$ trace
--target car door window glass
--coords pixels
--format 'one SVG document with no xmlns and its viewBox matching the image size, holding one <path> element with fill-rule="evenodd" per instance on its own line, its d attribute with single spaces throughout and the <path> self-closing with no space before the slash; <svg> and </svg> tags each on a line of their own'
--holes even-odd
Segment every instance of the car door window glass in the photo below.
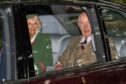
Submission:
<svg viewBox="0 0 126 84">
<path fill-rule="evenodd" d="M 67 47 L 62 55 L 60 56 L 59 61 L 62 65 L 63 63 L 63 68 L 69 68 L 78 66 L 87 65 L 91 64 L 96 62 L 96 57 L 92 47 L 92 44 L 90 43 L 92 38 L 92 35 L 88 36 L 87 37 L 88 38 L 84 38 L 86 37 L 86 33 L 84 35 L 83 29 L 86 28 L 88 29 L 88 27 L 90 32 L 90 28 L 92 32 L 92 29 L 91 29 L 89 21 L 87 20 L 88 18 L 86 14 L 86 12 L 82 11 L 83 12 L 79 11 L 78 13 L 70 14 L 66 14 L 68 15 L 65 20 L 63 18 L 61 21 L 61 17 L 59 17 L 61 15 L 56 15 L 60 20 L 63 24 L 66 27 L 64 28 L 68 28 L 68 30 L 71 36 L 70 41 Z M 65 14 L 64 16 L 66 16 Z M 79 31 L 81 32 L 78 32 Z"/>
<path fill-rule="evenodd" d="M 27 18 L 32 17 L 37 15 L 37 17 L 41 25 L 41 29 L 36 32 L 38 32 L 40 33 L 39 37 L 40 37 L 39 41 L 44 41 L 39 43 L 31 40 L 32 49 L 33 53 L 34 63 L 34 68 L 36 72 L 36 75 L 38 75 L 44 72 L 53 70 L 55 71 L 68 68 L 71 68 L 84 65 L 87 65 L 97 62 L 94 50 L 92 46 L 92 41 L 91 41 L 93 36 L 92 31 L 92 29 L 90 25 L 91 24 L 85 11 L 80 9 L 82 8 L 78 6 L 60 5 L 51 5 L 53 14 L 44 14 L 40 15 L 36 14 L 30 14 L 26 16 Z M 38 26 L 34 26 L 35 24 L 31 26 L 31 23 L 33 23 L 34 19 L 32 19 L 28 21 L 27 22 L 29 30 L 30 38 L 36 39 L 37 36 L 38 38 L 38 34 L 36 34 L 35 27 L 39 27 Z M 81 31 L 78 25 L 80 24 L 81 28 L 83 24 L 85 28 L 89 26 L 89 30 L 91 30 L 91 35 L 88 35 L 86 38 L 85 36 L 82 40 L 82 33 L 79 31 Z M 83 16 L 87 19 L 86 23 L 88 24 L 84 25 L 84 24 L 80 19 L 78 22 L 78 18 L 81 14 Z M 87 41 L 87 45 L 85 44 L 81 44 L 83 45 L 81 48 L 80 40 L 82 43 L 86 40 Z M 35 50 L 33 46 L 35 44 L 39 46 L 37 47 L 35 47 L 39 50 Z M 40 52 L 43 54 L 39 56 L 35 55 L 35 53 L 39 53 Z M 48 48 L 50 48 L 50 50 L 51 54 L 50 55 L 47 51 Z M 50 45 L 46 45 L 48 42 L 43 40 L 48 40 Z M 51 58 L 50 60 L 46 60 L 50 57 L 47 56 L 50 56 Z M 31 35 L 34 34 L 35 34 L 35 38 Z M 51 63 L 47 65 L 47 62 L 49 62 Z M 63 67 L 66 66 L 66 62 L 68 66 L 67 67 Z M 82 20 L 86 21 L 85 20 L 84 17 Z M 71 50 L 69 52 L 68 48 L 69 49 Z M 50 37 L 49 38 L 49 39 L 46 38 Z M 72 48 L 69 48 L 70 46 Z M 68 55 L 72 54 L 71 55 L 71 56 Z M 37 59 L 35 58 L 36 56 L 37 58 Z M 43 58 L 44 56 L 45 58 L 45 59 Z M 42 62 L 41 60 L 39 59 L 42 59 Z M 72 42 L 73 44 L 70 43 Z M 61 10 L 62 8 L 62 12 Z M 87 37 L 89 36 L 89 38 Z M 74 37 L 74 41 L 73 39 Z M 40 49 L 38 49 L 39 47 Z M 59 9 L 56 9 L 57 8 Z M 46 47 L 43 47 L 44 46 Z M 40 60 L 40 63 L 39 61 Z"/>
<path fill-rule="evenodd" d="M 113 60 L 116 59 L 121 58 L 119 57 L 124 57 L 126 56 L 125 52 L 126 46 L 125 48 L 126 36 L 126 13 L 124 13 L 114 10 L 106 8 L 102 8 L 102 14 L 105 25 L 106 35 L 108 38 L 110 47 L 111 55 Z"/>
<path fill-rule="evenodd" d="M 58 61 L 57 64 L 61 64 L 63 65 L 63 69 L 77 67 L 77 66 L 88 65 L 96 62 L 96 57 L 92 47 L 92 43 L 90 43 L 92 39 L 93 35 L 91 35 L 86 39 L 88 40 L 87 43 L 89 43 L 90 46 L 83 46 L 83 44 L 82 45 L 81 47 L 80 41 L 82 41 L 82 44 L 83 42 L 86 38 L 81 39 L 83 38 L 82 33 L 80 28 L 81 27 L 89 27 L 89 29 L 91 29 L 90 24 L 91 24 L 88 19 L 88 17 L 86 13 L 80 6 L 66 5 L 52 5 L 52 10 L 55 15 L 55 16 L 58 20 L 63 26 L 66 31 L 67 31 L 70 36 L 69 41 L 67 47 L 65 47 L 64 52 L 61 53 Z M 81 18 L 83 19 L 79 20 L 78 19 L 81 14 L 82 17 Z M 54 10 L 57 8 L 59 8 L 59 10 Z M 81 20 L 86 20 L 86 22 L 84 21 Z M 83 32 L 83 28 L 82 29 Z M 85 24 L 86 23 L 88 24 Z M 80 27 L 79 26 L 80 24 Z"/>
</svg>

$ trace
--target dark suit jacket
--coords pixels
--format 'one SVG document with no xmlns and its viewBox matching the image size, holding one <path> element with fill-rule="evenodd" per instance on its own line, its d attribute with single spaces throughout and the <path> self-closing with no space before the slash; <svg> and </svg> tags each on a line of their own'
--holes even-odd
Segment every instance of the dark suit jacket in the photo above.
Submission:
<svg viewBox="0 0 126 84">
<path fill-rule="evenodd" d="M 92 44 L 90 41 L 89 45 L 88 43 L 85 49 L 83 51 L 79 45 L 80 44 L 81 36 L 75 36 L 73 37 L 72 37 L 70 42 L 67 48 L 64 52 L 63 54 L 59 59 L 59 60 L 65 69 L 66 68 L 67 68 L 75 66 L 80 66 L 86 64 L 88 64 L 96 62 L 96 56 L 93 50 Z"/>
<path fill-rule="evenodd" d="M 38 68 L 38 72 L 39 74 L 42 73 L 42 70 L 40 65 L 39 62 L 43 63 L 45 66 L 51 66 L 53 62 L 52 53 L 51 41 L 50 36 L 51 35 L 47 34 L 38 33 L 37 38 L 36 36 L 35 41 L 32 45 L 33 54 L 34 58 L 34 63 L 37 67 Z"/>
</svg>

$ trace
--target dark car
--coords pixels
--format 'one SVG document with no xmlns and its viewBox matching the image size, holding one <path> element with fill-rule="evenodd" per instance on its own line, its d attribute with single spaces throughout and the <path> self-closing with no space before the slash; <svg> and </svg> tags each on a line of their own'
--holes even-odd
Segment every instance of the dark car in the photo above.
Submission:
<svg viewBox="0 0 126 84">
<path fill-rule="evenodd" d="M 4 1 L 0 3 L 0 27 L 1 25 L 0 32 L 0 83 L 3 84 L 126 84 L 126 75 L 125 77 L 126 71 L 126 6 L 111 2 L 103 1 L 102 0 L 96 1 L 68 1 L 66 2 L 62 1 L 58 2 L 58 1 L 54 2 L 40 1 L 24 1 L 18 0 L 16 1 L 8 1 L 4 2 Z M 69 44 L 71 37 L 81 36 L 82 34 L 78 26 L 78 17 L 82 11 L 86 12 L 91 25 L 93 36 L 93 40 L 92 44 L 93 46 L 93 50 L 96 56 L 96 63 L 90 63 L 76 66 L 72 66 L 68 68 L 64 68 L 59 70 L 55 70 L 55 64 L 59 61 L 60 55 L 61 57 Z M 49 70 L 46 70 L 39 75 L 36 73 L 34 61 L 34 53 L 36 53 L 39 51 L 34 51 L 31 43 L 30 38 L 27 20 L 29 15 L 37 15 L 42 23 L 42 29 L 40 32 L 44 35 L 50 35 L 51 44 L 42 48 L 44 50 L 51 48 L 52 51 L 53 61 L 52 65 L 49 68 Z M 46 40 L 45 42 L 39 44 L 44 45 L 46 44 Z M 39 52 L 46 53 L 41 51 Z"/>
</svg>

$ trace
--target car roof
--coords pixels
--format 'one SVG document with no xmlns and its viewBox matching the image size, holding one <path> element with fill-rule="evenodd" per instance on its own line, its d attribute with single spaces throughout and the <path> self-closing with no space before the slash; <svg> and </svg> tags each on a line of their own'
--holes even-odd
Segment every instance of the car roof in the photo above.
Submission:
<svg viewBox="0 0 126 84">
<path fill-rule="evenodd" d="M 126 9 L 126 5 L 114 2 L 110 1 L 112 0 L 107 1 L 109 0 L 105 1 L 107 0 L 88 0 L 90 1 L 86 0 L 68 0 L 70 1 L 66 0 L 54 0 L 56 1 L 52 0 L 2 0 L 0 1 L 0 5 L 3 4 L 18 4 L 16 3 L 27 5 L 48 5 L 57 4 L 61 5 L 59 4 L 64 4 L 65 6 L 65 4 L 69 5 L 73 4 L 71 5 L 81 5 L 79 6 L 84 5 L 90 5 L 94 4 L 99 5 L 107 5 L 112 6 L 110 5 L 114 6 L 123 7 L 125 9 Z"/>
</svg>

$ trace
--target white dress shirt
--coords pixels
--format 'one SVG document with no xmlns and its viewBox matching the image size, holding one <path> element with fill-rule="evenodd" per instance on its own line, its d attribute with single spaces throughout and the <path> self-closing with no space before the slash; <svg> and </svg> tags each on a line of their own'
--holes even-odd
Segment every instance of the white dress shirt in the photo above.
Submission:
<svg viewBox="0 0 126 84">
<path fill-rule="evenodd" d="M 87 44 L 91 42 L 92 38 L 92 36 L 88 36 L 87 39 L 87 43 L 83 45 L 86 47 Z M 80 41 L 80 43 L 83 43 L 85 41 L 86 37 L 82 37 Z"/>
</svg>

